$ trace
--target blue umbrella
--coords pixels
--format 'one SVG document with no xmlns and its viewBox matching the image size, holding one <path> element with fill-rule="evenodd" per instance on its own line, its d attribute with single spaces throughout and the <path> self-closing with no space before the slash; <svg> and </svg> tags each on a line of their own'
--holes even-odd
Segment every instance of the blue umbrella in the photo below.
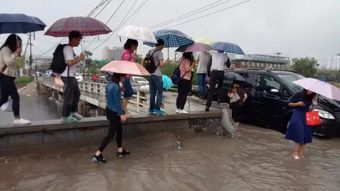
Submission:
<svg viewBox="0 0 340 191">
<path fill-rule="evenodd" d="M 244 55 L 244 53 L 242 49 L 236 44 L 227 42 L 217 42 L 212 44 L 213 49 L 220 51 L 226 52 L 229 53 L 240 54 Z"/>
<path fill-rule="evenodd" d="M 46 25 L 39 19 L 40 18 L 24 15 L 26 14 L 0 14 L 0 34 L 7 33 L 26 33 L 45 30 L 44 29 Z"/>
<path fill-rule="evenodd" d="M 185 45 L 192 44 L 194 41 L 188 36 L 180 31 L 171 29 L 167 29 L 165 30 L 161 30 L 154 32 L 156 39 L 162 39 L 165 43 L 164 47 L 169 48 L 173 47 L 177 47 Z M 155 46 L 155 44 L 146 42 L 145 44 L 151 46 Z"/>
</svg>

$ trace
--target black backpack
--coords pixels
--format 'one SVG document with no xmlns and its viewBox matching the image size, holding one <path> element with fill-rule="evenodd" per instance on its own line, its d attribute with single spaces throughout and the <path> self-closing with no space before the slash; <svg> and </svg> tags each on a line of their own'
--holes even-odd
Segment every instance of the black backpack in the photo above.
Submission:
<svg viewBox="0 0 340 191">
<path fill-rule="evenodd" d="M 179 64 L 175 69 L 173 72 L 172 77 L 171 75 L 171 79 L 173 83 L 173 84 L 178 85 L 178 84 L 182 78 L 183 78 L 185 74 L 182 76 L 180 74 L 180 68 L 179 68 L 182 61 L 182 59 Z"/>
<path fill-rule="evenodd" d="M 150 74 L 155 72 L 157 68 L 159 65 L 159 63 L 156 67 L 155 62 L 155 61 L 153 56 L 155 52 L 159 51 L 160 50 L 155 50 L 151 55 L 150 52 L 151 52 L 150 50 L 144 59 L 144 66 L 145 68 Z"/>
<path fill-rule="evenodd" d="M 64 47 L 68 44 L 59 44 L 56 48 L 53 54 L 53 57 L 52 62 L 50 68 L 54 73 L 60 74 L 66 70 L 67 64 L 65 60 L 64 53 L 63 54 Z"/>
</svg>

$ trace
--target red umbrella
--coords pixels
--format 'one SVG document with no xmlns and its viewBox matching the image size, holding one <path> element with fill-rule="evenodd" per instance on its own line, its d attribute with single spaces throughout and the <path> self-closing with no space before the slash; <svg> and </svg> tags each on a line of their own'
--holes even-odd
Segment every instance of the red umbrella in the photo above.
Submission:
<svg viewBox="0 0 340 191">
<path fill-rule="evenodd" d="M 58 20 L 46 31 L 45 35 L 48 35 L 56 37 L 64 37 L 68 36 L 71 31 L 78 31 L 84 36 L 91 36 L 95 35 L 106 34 L 112 32 L 112 30 L 103 23 L 102 22 L 92 18 L 88 17 L 67 17 L 69 18 L 65 18 Z"/>
<path fill-rule="evenodd" d="M 100 70 L 101 71 L 105 72 L 109 72 L 123 74 L 135 75 L 142 76 L 150 76 L 150 73 L 141 65 L 137 63 L 128 61 L 120 60 L 114 60 L 103 66 Z"/>
</svg>

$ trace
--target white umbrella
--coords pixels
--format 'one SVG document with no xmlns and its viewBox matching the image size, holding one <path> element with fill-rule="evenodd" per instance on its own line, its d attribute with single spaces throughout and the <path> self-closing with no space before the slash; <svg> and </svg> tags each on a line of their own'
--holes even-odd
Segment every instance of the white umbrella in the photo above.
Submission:
<svg viewBox="0 0 340 191">
<path fill-rule="evenodd" d="M 340 89 L 333 85 L 313 78 L 306 78 L 302 79 L 294 81 L 292 82 L 298 85 L 307 90 L 309 90 L 316 93 L 326 97 L 332 99 L 340 101 Z"/>
<path fill-rule="evenodd" d="M 157 43 L 157 41 L 152 31 L 146 27 L 129 25 L 125 27 L 116 34 L 119 36 L 124 37 L 137 40 L 140 40 L 144 42 Z"/>
</svg>

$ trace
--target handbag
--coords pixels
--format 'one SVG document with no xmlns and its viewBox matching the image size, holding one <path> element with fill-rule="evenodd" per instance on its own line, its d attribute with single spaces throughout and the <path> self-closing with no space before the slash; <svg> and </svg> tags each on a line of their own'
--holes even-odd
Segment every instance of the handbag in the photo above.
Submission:
<svg viewBox="0 0 340 191">
<path fill-rule="evenodd" d="M 63 88 L 61 87 L 64 87 L 64 84 L 61 78 L 58 76 L 59 77 L 55 77 L 54 80 L 55 86 Z"/>
<path fill-rule="evenodd" d="M 12 112 L 12 110 L 13 100 L 9 97 L 7 102 L 5 103 L 1 106 L 1 110 L 5 112 Z"/>
<path fill-rule="evenodd" d="M 306 112 L 306 124 L 309 126 L 316 126 L 321 124 L 321 120 L 319 116 L 319 113 L 316 111 L 309 111 L 311 112 Z"/>
</svg>

